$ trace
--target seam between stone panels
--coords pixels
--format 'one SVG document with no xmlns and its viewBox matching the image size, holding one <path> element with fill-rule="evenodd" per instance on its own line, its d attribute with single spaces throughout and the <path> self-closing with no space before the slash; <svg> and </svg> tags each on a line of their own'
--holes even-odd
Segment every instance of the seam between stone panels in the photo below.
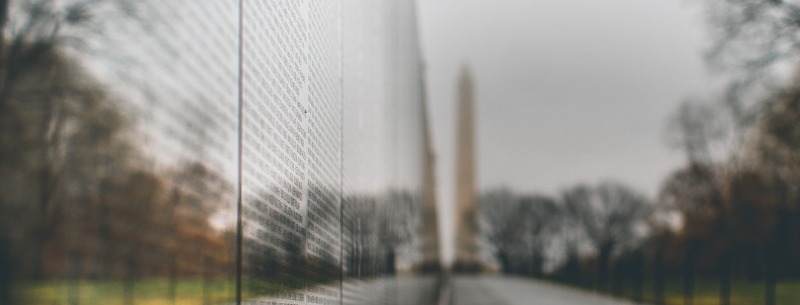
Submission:
<svg viewBox="0 0 800 305">
<path fill-rule="evenodd" d="M 243 222 L 242 218 L 243 214 L 242 189 L 243 135 L 243 92 L 244 72 L 243 68 L 244 40 L 244 15 L 243 11 L 244 5 L 244 0 L 238 0 L 238 76 L 237 101 L 238 105 L 237 156 L 237 221 L 235 269 L 236 269 L 235 290 L 235 304 L 242 304 L 242 271 L 243 259 L 242 255 L 243 229 Z"/>
<path fill-rule="evenodd" d="M 343 287 L 344 277 L 344 247 L 343 243 L 344 213 L 344 149 L 345 142 L 344 137 L 344 90 L 344 25 L 344 0 L 339 0 L 339 23 L 338 27 L 339 37 L 339 101 L 339 112 L 340 116 L 339 121 L 339 141 L 340 145 L 339 166 L 339 237 L 339 252 L 340 256 L 339 261 L 339 287 L 340 293 L 339 300 L 339 304 L 343 305 L 343 297 L 344 291 Z"/>
</svg>

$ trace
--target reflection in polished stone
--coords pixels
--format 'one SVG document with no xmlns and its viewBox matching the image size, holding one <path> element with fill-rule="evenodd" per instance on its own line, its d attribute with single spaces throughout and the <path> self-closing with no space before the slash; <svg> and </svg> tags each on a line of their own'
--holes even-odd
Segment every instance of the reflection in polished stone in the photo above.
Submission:
<svg viewBox="0 0 800 305">
<path fill-rule="evenodd" d="M 436 218 L 433 214 L 431 155 L 427 133 L 413 1 L 256 1 L 192 0 L 158 1 L 104 0 L 87 6 L 82 0 L 0 1 L 9 14 L 3 28 L 0 80 L 0 227 L 0 304 L 208 304 L 276 302 L 287 304 L 406 304 L 434 298 L 433 277 L 393 277 L 400 270 L 413 270 L 439 262 L 435 225 L 422 223 Z"/>
<path fill-rule="evenodd" d="M 4 37 L 0 113 L 1 180 L 0 201 L 3 246 L 0 264 L 10 277 L 2 282 L 1 304 L 130 304 L 144 302 L 222 303 L 233 300 L 235 283 L 235 220 L 232 216 L 236 199 L 235 143 L 226 139 L 235 136 L 236 53 L 220 46 L 207 53 L 193 52 L 204 47 L 236 44 L 236 10 L 223 8 L 223 1 L 208 1 L 204 7 L 182 10 L 193 1 L 173 1 L 167 6 L 155 6 L 158 1 L 108 1 L 87 5 L 81 1 L 11 1 L 2 3 L 11 12 L 3 30 L 12 36 Z M 192 39 L 210 25 L 217 30 L 201 39 Z"/>
</svg>

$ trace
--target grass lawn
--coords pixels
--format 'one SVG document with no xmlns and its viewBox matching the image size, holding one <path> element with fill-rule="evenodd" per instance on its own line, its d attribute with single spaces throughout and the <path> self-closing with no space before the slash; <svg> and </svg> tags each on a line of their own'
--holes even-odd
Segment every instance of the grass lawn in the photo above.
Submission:
<svg viewBox="0 0 800 305">
<path fill-rule="evenodd" d="M 231 280 L 213 280 L 206 283 L 202 280 L 183 280 L 175 283 L 174 300 L 170 295 L 170 284 L 168 280 L 146 280 L 133 282 L 132 289 L 126 294 L 125 283 L 112 281 L 80 281 L 76 286 L 64 281 L 22 284 L 15 288 L 15 293 L 21 304 L 30 305 L 63 305 L 71 304 L 71 295 L 76 296 L 77 304 L 84 305 L 187 305 L 222 304 L 231 302 L 234 297 L 235 282 Z M 132 295 L 131 302 L 126 302 L 126 295 Z"/>
<path fill-rule="evenodd" d="M 731 305 L 757 305 L 764 304 L 765 297 L 764 294 L 764 281 L 753 282 L 738 280 L 733 280 L 731 290 Z M 693 305 L 719 305 L 719 285 L 718 281 L 711 279 L 696 279 L 694 287 L 694 292 Z M 776 303 L 779 305 L 787 305 L 800 304 L 800 281 L 784 281 L 777 284 Z M 666 304 L 671 305 L 683 305 L 683 293 L 681 280 L 672 280 L 667 283 L 665 291 Z M 653 304 L 654 298 L 653 281 L 647 281 L 644 286 L 644 292 L 643 294 L 645 302 Z M 632 292 L 628 282 L 625 292 L 626 297 L 632 298 Z"/>
<path fill-rule="evenodd" d="M 130 291 L 126 292 L 126 286 L 124 282 L 114 281 L 95 281 L 83 280 L 74 285 L 67 281 L 53 281 L 23 284 L 14 287 L 15 296 L 19 300 L 14 304 L 33 305 L 71 305 L 71 295 L 76 295 L 77 305 L 189 305 L 222 304 L 232 303 L 235 298 L 235 281 L 231 279 L 216 279 L 205 283 L 202 279 L 192 280 L 181 280 L 175 283 L 174 299 L 170 292 L 170 282 L 165 279 L 155 279 L 134 282 Z M 254 298 L 272 295 L 298 288 L 292 288 L 264 281 L 248 280 L 242 292 L 244 299 Z M 126 300 L 126 295 L 132 296 L 130 300 Z"/>
</svg>

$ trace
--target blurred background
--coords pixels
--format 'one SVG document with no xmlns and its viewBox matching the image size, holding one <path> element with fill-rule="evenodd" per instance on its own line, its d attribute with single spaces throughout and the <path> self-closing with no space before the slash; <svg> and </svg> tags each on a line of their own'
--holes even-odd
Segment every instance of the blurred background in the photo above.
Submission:
<svg viewBox="0 0 800 305">
<path fill-rule="evenodd" d="M 441 1 L 420 1 L 423 47 L 428 75 L 438 166 L 440 210 L 442 215 L 455 214 L 453 218 L 442 217 L 443 260 L 458 263 L 465 249 L 461 246 L 463 205 L 459 155 L 465 154 L 460 142 L 462 96 L 457 78 L 469 74 L 473 81 L 475 149 L 475 207 L 480 237 L 477 255 L 485 270 L 547 279 L 605 294 L 658 304 L 792 304 L 800 301 L 793 292 L 798 277 L 797 252 L 797 165 L 799 124 L 796 90 L 799 3 L 792 1 L 625 1 L 603 2 L 567 1 Z"/>
<path fill-rule="evenodd" d="M 800 304 L 800 129 L 800 91 L 796 69 L 800 46 L 800 2 L 792 0 L 606 1 L 355 0 L 351 1 L 211 0 L 0 0 L 0 304 L 627 304 Z"/>
</svg>

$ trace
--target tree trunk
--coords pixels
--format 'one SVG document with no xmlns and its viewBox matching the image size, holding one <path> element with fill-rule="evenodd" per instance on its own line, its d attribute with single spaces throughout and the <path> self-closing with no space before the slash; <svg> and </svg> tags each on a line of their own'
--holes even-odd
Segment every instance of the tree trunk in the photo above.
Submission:
<svg viewBox="0 0 800 305">
<path fill-rule="evenodd" d="M 664 256 L 663 252 L 665 247 L 661 246 L 657 250 L 654 261 L 654 287 L 655 305 L 665 305 L 665 290 L 666 278 L 664 264 Z"/>
<path fill-rule="evenodd" d="M 44 102 L 44 108 L 39 128 L 38 139 L 39 166 L 38 170 L 39 188 L 39 217 L 36 230 L 36 243 L 34 251 L 34 256 L 31 258 L 34 265 L 33 274 L 34 278 L 39 280 L 44 279 L 43 267 L 45 264 L 44 245 L 50 238 L 53 232 L 57 230 L 57 225 L 56 219 L 59 215 L 54 206 L 56 201 L 54 163 L 49 152 L 57 146 L 54 142 L 60 126 L 51 129 L 52 122 L 55 120 L 54 100 L 48 100 Z"/>
<path fill-rule="evenodd" d="M 612 247 L 612 243 L 606 242 L 601 244 L 598 255 L 597 264 L 596 289 L 600 291 L 605 291 L 607 287 L 609 264 Z"/>
<path fill-rule="evenodd" d="M 643 299 L 643 295 L 645 275 L 645 259 L 643 251 L 639 250 L 633 254 L 634 256 L 632 264 L 633 265 L 631 279 L 632 281 L 633 299 L 636 303 L 641 303 Z"/>
<path fill-rule="evenodd" d="M 535 277 L 541 277 L 543 274 L 542 269 L 543 259 L 541 255 L 535 255 L 532 262 L 533 274 L 531 274 Z"/>
<path fill-rule="evenodd" d="M 787 244 L 790 240 L 789 224 L 789 212 L 787 207 L 778 209 L 777 221 L 775 229 L 774 239 L 769 243 L 771 244 L 766 251 L 767 258 L 767 270 L 765 278 L 765 305 L 776 305 L 776 286 L 779 275 L 778 267 L 785 263 L 784 256 L 784 251 Z"/>
<path fill-rule="evenodd" d="M 694 276 L 694 258 L 695 254 L 694 243 L 688 243 L 685 249 L 685 253 L 683 265 L 683 289 L 684 305 L 693 305 Z"/>
<path fill-rule="evenodd" d="M 758 252 L 760 248 L 754 245 L 748 250 L 748 255 L 747 262 L 748 260 L 747 275 L 748 281 L 755 282 L 759 280 L 761 276 L 760 271 L 761 269 Z"/>
<path fill-rule="evenodd" d="M 174 251 L 169 254 L 169 275 L 168 294 L 170 301 L 174 304 L 176 303 L 177 293 L 177 264 Z"/>
<path fill-rule="evenodd" d="M 625 265 L 626 262 L 622 260 L 618 260 L 614 265 L 612 271 L 613 269 L 611 290 L 613 295 L 620 297 L 624 294 L 624 281 L 626 270 L 627 269 Z"/>
<path fill-rule="evenodd" d="M 396 272 L 396 258 L 395 249 L 393 247 L 389 248 L 387 255 L 386 268 L 386 270 L 387 274 L 394 275 Z"/>
<path fill-rule="evenodd" d="M 10 243 L 6 241 L 3 237 L 0 237 L 0 305 L 11 305 L 13 296 L 11 295 L 12 291 L 13 270 L 12 269 L 12 256 L 10 252 Z"/>
<path fill-rule="evenodd" d="M 49 167 L 43 164 L 39 170 L 39 194 L 38 217 L 35 229 L 35 236 L 33 252 L 30 257 L 32 265 L 32 275 L 35 280 L 44 280 L 44 272 L 43 267 L 45 263 L 44 250 L 44 246 L 50 234 L 50 229 L 49 227 L 53 225 L 49 216 L 50 203 L 52 194 L 50 187 L 50 174 Z M 38 148 L 42 150 L 40 162 L 45 163 L 47 156 L 46 151 L 48 147 L 43 147 Z"/>
<path fill-rule="evenodd" d="M 767 260 L 766 264 L 767 268 L 765 276 L 765 305 L 776 305 L 776 272 L 777 274 L 776 265 L 777 265 L 774 258 L 774 255 L 767 255 L 771 256 L 771 258 Z M 771 250 L 767 252 L 772 252 Z"/>
<path fill-rule="evenodd" d="M 207 255 L 204 259 L 203 279 L 202 292 L 203 305 L 211 305 L 211 296 L 210 292 L 211 288 L 210 283 L 211 285 L 211 272 L 210 268 L 212 263 Z"/>
<path fill-rule="evenodd" d="M 721 253 L 720 260 L 719 271 L 720 289 L 720 293 L 719 297 L 720 305 L 730 305 L 731 279 L 731 273 L 732 249 L 726 249 Z"/>
<path fill-rule="evenodd" d="M 80 305 L 80 259 L 79 255 L 76 250 L 72 249 L 68 256 L 69 279 L 68 288 L 68 305 Z"/>
<path fill-rule="evenodd" d="M 505 251 L 501 251 L 498 255 L 501 264 L 502 272 L 505 274 L 509 274 L 512 272 L 510 264 L 509 256 L 508 255 Z"/>
<path fill-rule="evenodd" d="M 135 259 L 132 254 L 128 254 L 128 256 L 126 259 L 127 271 L 126 278 L 124 283 L 123 292 L 123 305 L 134 305 L 135 300 L 134 289 L 135 282 L 138 277 L 137 271 L 138 265 Z"/>
</svg>

